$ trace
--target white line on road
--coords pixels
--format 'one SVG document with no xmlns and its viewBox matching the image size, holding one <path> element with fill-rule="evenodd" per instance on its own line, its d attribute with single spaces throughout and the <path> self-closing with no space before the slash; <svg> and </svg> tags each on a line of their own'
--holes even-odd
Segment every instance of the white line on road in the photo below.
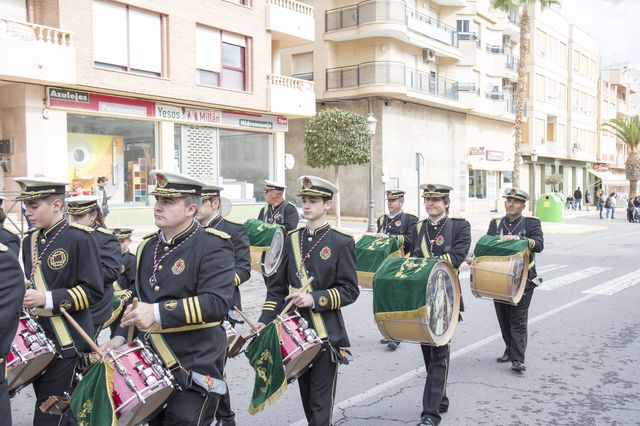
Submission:
<svg viewBox="0 0 640 426">
<path fill-rule="evenodd" d="M 597 266 L 595 267 L 591 267 L 555 278 L 551 280 L 543 282 L 543 284 L 536 290 L 549 291 L 554 290 L 560 287 L 562 287 L 603 272 L 613 268 L 607 267 L 601 267 Z"/>
<path fill-rule="evenodd" d="M 546 273 L 565 268 L 569 265 L 551 264 L 547 264 L 549 265 L 543 265 L 536 269 L 538 274 Z"/>
<path fill-rule="evenodd" d="M 640 283 L 640 269 L 621 276 L 589 289 L 583 291 L 582 293 L 589 294 L 610 296 L 621 291 Z"/>
<path fill-rule="evenodd" d="M 334 412 L 352 407 L 372 397 L 386 392 L 405 382 L 418 377 L 425 373 L 425 367 L 422 366 L 401 375 L 395 378 L 374 387 L 362 393 L 353 396 L 339 403 L 334 406 Z M 581 298 L 555 308 L 531 319 L 528 323 L 531 325 L 588 300 L 596 296 L 595 294 L 589 294 Z M 457 350 L 451 354 L 451 360 L 473 351 L 487 344 L 499 339 L 502 334 L 496 333 L 472 344 Z M 302 419 L 289 426 L 303 426 L 307 424 L 306 419 Z"/>
</svg>

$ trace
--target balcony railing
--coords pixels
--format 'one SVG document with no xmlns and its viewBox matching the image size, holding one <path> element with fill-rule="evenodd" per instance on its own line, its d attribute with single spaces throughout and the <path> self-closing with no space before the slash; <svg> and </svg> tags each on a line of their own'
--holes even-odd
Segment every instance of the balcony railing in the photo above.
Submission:
<svg viewBox="0 0 640 426">
<path fill-rule="evenodd" d="M 461 41 L 474 41 L 479 49 L 480 46 L 481 48 L 481 43 L 480 39 L 476 34 L 475 32 L 458 32 L 458 40 Z"/>
<path fill-rule="evenodd" d="M 479 95 L 479 88 L 477 88 L 475 83 L 459 82 L 458 85 L 458 92 L 474 92 Z"/>
<path fill-rule="evenodd" d="M 292 11 L 298 13 L 313 17 L 314 15 L 314 10 L 313 6 L 308 5 L 304 3 L 294 0 L 268 0 L 269 3 Z"/>
<path fill-rule="evenodd" d="M 519 59 L 519 57 L 506 52 L 505 57 L 505 68 L 509 69 L 510 70 L 517 71 L 518 67 Z"/>
<path fill-rule="evenodd" d="M 501 92 L 486 92 L 486 98 L 492 100 L 504 100 L 504 94 Z"/>
<path fill-rule="evenodd" d="M 292 77 L 285 76 L 272 74 L 268 74 L 268 81 L 271 86 L 281 87 L 285 88 L 298 89 L 304 91 L 314 91 L 314 82 Z"/>
<path fill-rule="evenodd" d="M 28 42 L 38 42 L 54 46 L 60 46 L 69 47 L 73 46 L 72 33 L 60 30 L 56 28 L 48 27 L 31 23 L 26 23 L 9 20 L 4 18 L 0 18 L 0 29 L 2 29 L 2 36 L 17 39 Z"/>
<path fill-rule="evenodd" d="M 430 73 L 421 71 L 411 68 L 400 62 L 369 62 L 352 66 L 326 69 L 326 86 L 327 90 L 345 89 L 373 85 L 402 86 L 411 91 L 458 100 L 458 82 L 435 76 Z"/>
<path fill-rule="evenodd" d="M 491 53 L 496 54 L 500 54 L 504 53 L 504 49 L 503 46 L 499 45 L 486 44 L 486 50 Z"/>
<path fill-rule="evenodd" d="M 458 32 L 454 29 L 431 17 L 420 13 L 406 6 L 405 2 L 394 0 L 390 1 L 368 0 L 355 5 L 325 11 L 325 32 L 329 32 L 358 27 L 363 24 L 378 22 L 383 23 L 397 23 L 405 26 L 410 30 L 430 38 L 452 46 L 458 47 Z"/>
</svg>

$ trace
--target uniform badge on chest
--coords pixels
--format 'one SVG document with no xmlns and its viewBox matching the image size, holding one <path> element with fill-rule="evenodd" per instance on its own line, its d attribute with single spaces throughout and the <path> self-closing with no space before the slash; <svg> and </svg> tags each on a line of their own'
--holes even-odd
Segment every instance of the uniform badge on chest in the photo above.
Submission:
<svg viewBox="0 0 640 426">
<path fill-rule="evenodd" d="M 443 245 L 444 243 L 444 237 L 441 235 L 439 235 L 435 240 L 435 244 L 439 246 Z"/>
<path fill-rule="evenodd" d="M 400 227 L 401 226 L 401 222 L 400 220 L 396 220 L 394 224 L 395 224 L 396 227 Z"/>
<path fill-rule="evenodd" d="M 320 256 L 322 260 L 326 260 L 330 258 L 331 256 L 331 249 L 327 246 L 326 246 L 322 248 L 320 252 Z"/>
<path fill-rule="evenodd" d="M 178 275 L 182 273 L 183 272 L 185 268 L 185 264 L 184 260 L 180 258 L 173 264 L 172 268 L 172 272 L 174 275 Z"/>
<path fill-rule="evenodd" d="M 64 268 L 68 264 L 69 257 L 68 253 L 63 249 L 60 248 L 55 250 L 49 255 L 48 260 L 48 265 L 50 269 L 57 270 Z"/>
</svg>

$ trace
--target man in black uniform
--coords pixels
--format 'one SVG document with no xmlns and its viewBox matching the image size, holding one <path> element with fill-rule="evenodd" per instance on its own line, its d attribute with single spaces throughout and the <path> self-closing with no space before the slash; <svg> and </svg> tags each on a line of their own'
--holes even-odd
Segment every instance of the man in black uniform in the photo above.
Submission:
<svg viewBox="0 0 640 426">
<path fill-rule="evenodd" d="M 423 191 L 424 204 L 429 218 L 419 222 L 414 228 L 412 239 L 411 256 L 416 257 L 432 257 L 439 258 L 449 261 L 453 266 L 457 270 L 464 261 L 469 251 L 471 243 L 470 223 L 463 219 L 448 217 L 450 202 L 449 194 L 452 189 L 449 185 L 427 184 L 419 186 Z M 427 426 L 438 425 L 442 419 L 440 414 L 448 411 L 449 400 L 446 394 L 446 388 L 450 357 L 450 346 L 448 344 L 440 347 L 425 345 L 421 345 L 427 375 L 423 395 L 423 408 L 421 416 L 421 421 L 417 426 Z M 463 307 L 461 300 L 461 312 Z"/>
<path fill-rule="evenodd" d="M 136 274 L 136 258 L 129 250 L 129 246 L 132 241 L 132 236 L 133 230 L 129 228 L 113 228 L 112 232 L 117 239 L 120 245 L 121 259 L 121 263 L 118 280 L 113 284 L 115 296 L 124 292 L 128 295 L 122 300 L 129 300 L 132 292 L 134 291 L 134 286 Z M 110 324 L 111 338 L 115 337 L 115 332 L 125 311 L 122 310 Z"/>
<path fill-rule="evenodd" d="M 227 315 L 234 288 L 234 260 L 231 239 L 226 233 L 213 229 L 204 229 L 194 219 L 200 202 L 203 183 L 181 174 L 152 170 L 150 175 L 158 184 L 152 193 L 156 198 L 154 209 L 155 223 L 159 231 L 145 237 L 137 249 L 138 268 L 135 289 L 140 302 L 134 310 L 130 304 L 126 310 L 116 336 L 102 347 L 117 348 L 125 342 L 126 327 L 133 325 L 140 331 L 139 338 L 147 338 L 167 368 L 171 370 L 181 389 L 170 397 L 165 408 L 148 423 L 152 426 L 161 425 L 210 425 L 214 420 L 219 396 L 227 391 L 223 378 L 226 333 L 220 325 Z"/>
<path fill-rule="evenodd" d="M 379 217 L 377 221 L 377 237 L 392 237 L 397 238 L 402 246 L 404 253 L 409 253 L 412 233 L 418 220 L 416 216 L 403 212 L 404 197 L 405 191 L 399 190 L 388 190 L 386 193 L 389 213 Z M 381 339 L 380 342 L 387 345 L 390 350 L 396 350 L 401 342 L 398 341 L 385 339 Z"/>
<path fill-rule="evenodd" d="M 6 197 L 0 196 L 0 244 L 3 244 L 9 248 L 15 255 L 17 257 L 19 256 L 20 246 L 20 240 L 18 236 L 3 226 L 7 216 L 2 207 L 3 202 L 6 200 Z"/>
<path fill-rule="evenodd" d="M 94 336 L 96 340 L 105 322 L 110 319 L 112 314 L 113 284 L 118 280 L 121 262 L 121 255 L 118 241 L 110 230 L 104 226 L 104 217 L 98 205 L 98 196 L 88 195 L 82 195 L 66 198 L 67 208 L 67 213 L 70 222 L 81 226 L 85 226 L 95 239 L 99 249 L 104 287 L 102 299 L 93 305 L 90 309 L 94 325 Z"/>
<path fill-rule="evenodd" d="M 26 278 L 31 282 L 31 288 L 26 290 L 23 303 L 24 308 L 33 309 L 48 338 L 54 342 L 60 358 L 55 358 L 47 367 L 44 374 L 33 383 L 36 399 L 34 418 L 34 425 L 59 425 L 60 416 L 43 413 L 38 407 L 51 396 L 63 397 L 69 391 L 80 354 L 90 350 L 88 343 L 83 340 L 75 329 L 66 322 L 59 309 L 64 308 L 89 336 L 93 333 L 93 324 L 89 308 L 103 297 L 103 285 L 100 260 L 97 244 L 85 227 L 68 223 L 63 214 L 66 181 L 40 177 L 26 178 L 14 178 L 21 186 L 21 194 L 17 199 L 25 202 L 27 218 L 36 226 L 23 240 L 22 255 Z"/>
<path fill-rule="evenodd" d="M 307 226 L 291 232 L 286 236 L 282 262 L 277 273 L 269 279 L 266 299 L 259 322 L 259 328 L 274 320 L 290 298 L 303 317 L 324 342 L 324 347 L 309 370 L 298 379 L 302 402 L 309 426 L 324 426 L 332 424 L 332 414 L 337 378 L 338 364 L 347 364 L 350 358 L 349 341 L 340 309 L 354 302 L 359 294 L 355 263 L 355 244 L 353 238 L 334 229 L 327 222 L 327 213 L 332 206 L 332 197 L 339 189 L 326 180 L 311 175 L 298 178 L 305 219 L 309 220 Z M 308 292 L 301 292 L 312 277 L 314 278 Z"/>
<path fill-rule="evenodd" d="M 220 192 L 224 189 L 217 186 L 210 185 L 203 188 L 202 193 L 202 203 L 198 211 L 196 218 L 203 227 L 210 229 L 216 229 L 226 233 L 231 236 L 235 262 L 235 273 L 233 298 L 229 302 L 232 309 L 229 310 L 228 318 L 233 327 L 237 323 L 241 322 L 233 310 L 234 306 L 241 309 L 241 298 L 239 286 L 250 278 L 250 261 L 249 240 L 243 225 L 229 220 L 223 217 L 220 212 Z M 231 410 L 229 392 L 221 396 L 216 414 L 217 421 L 215 426 L 235 426 L 235 413 Z"/>
<path fill-rule="evenodd" d="M 513 370 L 520 372 L 527 371 L 524 362 L 527 343 L 527 333 L 528 311 L 536 284 L 534 280 L 537 276 L 535 264 L 535 253 L 542 252 L 544 245 L 544 238 L 539 218 L 532 217 L 523 217 L 522 213 L 529 196 L 523 189 L 511 188 L 506 191 L 504 196 L 506 216 L 491 221 L 486 235 L 500 235 L 502 240 L 528 239 L 530 250 L 529 267 L 526 286 L 522 298 L 517 305 L 513 306 L 505 303 L 494 302 L 496 313 L 505 345 L 505 351 L 496 361 L 502 363 L 511 361 Z"/>
<path fill-rule="evenodd" d="M 283 225 L 287 232 L 296 229 L 298 225 L 299 219 L 298 211 L 292 203 L 285 201 L 283 197 L 286 186 L 270 180 L 265 180 L 265 202 L 268 204 L 262 208 L 258 216 L 258 220 L 269 223 L 274 223 Z"/>
<path fill-rule="evenodd" d="M 8 384 L 5 377 L 6 371 L 6 365 L 8 354 L 17 330 L 18 321 L 21 313 L 22 303 L 25 292 L 23 274 L 16 255 L 5 245 L 0 242 L 0 301 L 2 304 L 0 308 L 0 414 L 3 424 L 12 425 L 11 414 L 11 410 L 8 392 Z"/>
</svg>

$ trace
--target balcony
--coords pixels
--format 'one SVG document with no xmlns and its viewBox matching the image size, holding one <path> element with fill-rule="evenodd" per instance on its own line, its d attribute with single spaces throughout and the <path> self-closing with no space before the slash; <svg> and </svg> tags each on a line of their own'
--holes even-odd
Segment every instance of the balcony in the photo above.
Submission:
<svg viewBox="0 0 640 426">
<path fill-rule="evenodd" d="M 519 57 L 514 55 L 510 53 L 505 53 L 504 61 L 505 75 L 508 79 L 517 83 L 518 75 Z"/>
<path fill-rule="evenodd" d="M 308 5 L 295 0 L 267 0 L 266 5 L 266 26 L 267 30 L 271 31 L 272 40 L 281 42 L 281 47 L 289 47 L 297 45 L 306 44 L 315 40 L 314 8 Z"/>
<path fill-rule="evenodd" d="M 0 52 L 2 52 L 2 59 L 0 63 L 0 78 L 30 82 L 76 84 L 76 52 L 72 42 L 72 34 L 58 29 L 34 24 L 15 21 L 0 17 Z"/>
<path fill-rule="evenodd" d="M 339 90 L 352 89 L 356 95 L 379 93 L 384 94 L 397 94 L 403 97 L 421 100 L 429 104 L 445 104 L 455 108 L 461 109 L 462 105 L 458 104 L 458 83 L 453 81 L 411 68 L 400 62 L 368 62 L 358 65 L 328 69 L 326 69 L 326 90 L 330 92 Z"/>
<path fill-rule="evenodd" d="M 424 48 L 431 49 L 439 56 L 445 56 L 456 59 L 461 59 L 462 55 L 458 49 L 458 34 L 456 30 L 428 16 L 407 7 L 403 1 L 393 0 L 389 1 L 369 0 L 358 4 L 325 11 L 325 40 L 332 41 L 347 41 L 357 39 L 376 37 L 389 37 Z"/>
<path fill-rule="evenodd" d="M 276 114 L 285 115 L 290 118 L 303 117 L 309 117 L 315 114 L 315 98 L 314 83 L 307 80 L 285 76 L 270 74 L 268 76 L 267 99 L 269 111 Z"/>
</svg>

